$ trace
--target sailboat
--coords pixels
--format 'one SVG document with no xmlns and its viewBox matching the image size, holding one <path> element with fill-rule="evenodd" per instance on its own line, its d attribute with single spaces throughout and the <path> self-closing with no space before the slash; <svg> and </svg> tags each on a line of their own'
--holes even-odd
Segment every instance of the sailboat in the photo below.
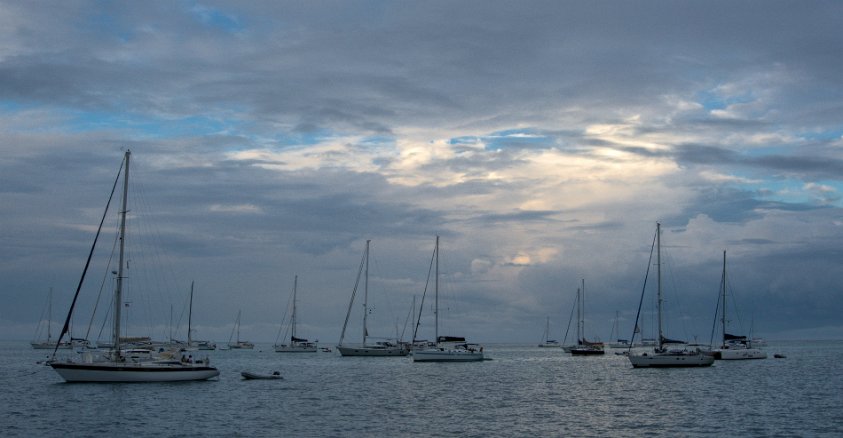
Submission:
<svg viewBox="0 0 843 438">
<path fill-rule="evenodd" d="M 734 360 L 763 359 L 767 358 L 767 353 L 753 346 L 752 340 L 750 340 L 745 336 L 734 335 L 727 332 L 726 291 L 727 287 L 726 266 L 726 252 L 724 249 L 723 254 L 723 267 L 721 280 L 720 297 L 722 304 L 721 322 L 722 326 L 722 343 L 720 347 L 712 350 L 712 354 L 715 359 L 724 360 Z"/>
<path fill-rule="evenodd" d="M 436 342 L 434 346 L 426 348 L 413 350 L 412 355 L 414 362 L 457 362 L 480 361 L 484 360 L 483 347 L 476 344 L 467 343 L 464 337 L 448 336 L 439 336 L 439 318 L 438 298 L 439 292 L 439 236 L 436 236 L 436 242 L 432 262 L 435 261 L 435 303 L 434 307 L 435 325 L 435 334 Z M 421 317 L 421 312 L 419 312 L 419 321 Z"/>
<path fill-rule="evenodd" d="M 562 343 L 562 348 L 565 353 L 570 353 L 571 349 L 575 348 L 577 344 L 571 344 L 569 345 L 567 341 L 570 330 L 571 323 L 574 321 L 574 316 L 575 312 L 579 307 L 579 298 L 580 292 L 578 288 L 575 298 L 569 317 L 568 323 L 566 327 L 566 331 Z M 579 319 L 579 317 L 576 318 Z"/>
<path fill-rule="evenodd" d="M 192 337 L 193 332 L 192 325 L 192 306 L 193 300 L 194 282 L 191 282 L 190 303 L 189 307 L 188 324 L 188 348 L 191 349 L 195 348 L 197 350 L 216 350 L 217 346 L 215 342 L 206 340 L 194 340 Z"/>
<path fill-rule="evenodd" d="M 577 345 L 572 348 L 568 351 L 571 355 L 577 356 L 596 355 L 601 355 L 605 354 L 603 342 L 596 342 L 588 341 L 585 336 L 585 283 L 583 278 L 582 282 L 582 286 L 578 291 L 578 301 L 579 305 L 577 310 L 578 316 L 578 321 L 577 332 L 578 340 Z"/>
<path fill-rule="evenodd" d="M 192 328 L 192 308 L 194 292 L 194 282 L 192 281 L 189 295 L 188 316 L 188 322 L 187 341 L 186 342 L 171 339 L 170 343 L 178 347 L 179 351 L 213 350 L 216 350 L 216 345 L 213 341 L 194 340 L 192 335 L 194 331 Z"/>
<path fill-rule="evenodd" d="M 240 341 L 240 330 L 241 312 L 239 309 L 232 332 L 230 336 L 229 341 L 227 345 L 229 349 L 254 349 L 254 344 L 248 341 Z M 234 339 L 234 342 L 231 340 Z"/>
<path fill-rule="evenodd" d="M 560 346 L 559 341 L 555 340 L 549 338 L 550 334 L 550 330 L 549 321 L 550 317 L 547 317 L 546 322 L 546 326 L 542 336 L 542 341 L 538 345 L 538 347 L 543 348 L 559 348 Z"/>
<path fill-rule="evenodd" d="M 104 355 L 96 357 L 90 352 L 85 352 L 80 360 L 67 359 L 63 360 L 57 359 L 55 350 L 49 364 L 66 382 L 158 382 L 204 380 L 219 376 L 219 371 L 210 365 L 208 359 L 197 361 L 183 361 L 175 360 L 171 357 L 155 357 L 150 354 L 140 357 L 122 349 L 120 333 L 123 286 L 126 261 L 124 257 L 128 193 L 129 169 L 131 152 L 126 150 L 120 171 L 125 170 L 123 181 L 122 206 L 120 210 L 119 241 L 119 262 L 113 299 L 114 308 L 112 334 L 112 346 Z M 110 197 L 103 215 L 75 294 L 56 347 L 60 344 L 63 336 L 67 334 L 73 311 L 100 234 L 111 201 Z M 111 194 L 112 198 L 120 175 L 119 171 Z"/>
<path fill-rule="evenodd" d="M 337 348 L 342 356 L 406 356 L 409 351 L 408 347 L 400 342 L 379 341 L 374 343 L 368 343 L 369 336 L 367 327 L 369 310 L 368 303 L 368 288 L 369 266 L 370 240 L 367 240 L 363 256 L 358 270 L 357 279 L 354 286 L 349 304 L 347 313 Z M 353 305 L 358 288 L 361 274 L 364 276 L 363 319 L 363 331 L 362 344 L 358 345 L 343 344 L 350 315 L 352 311 Z"/>
<path fill-rule="evenodd" d="M 658 335 L 657 344 L 652 352 L 647 352 L 640 354 L 633 354 L 629 351 L 628 358 L 634 368 L 655 367 L 703 367 L 713 365 L 714 357 L 704 354 L 699 348 L 692 350 L 675 348 L 670 350 L 665 345 L 676 344 L 680 342 L 670 340 L 664 336 L 662 321 L 663 310 L 661 265 L 660 224 L 657 222 L 655 241 L 657 260 L 657 281 Z M 634 327 L 638 327 L 638 317 Z M 641 300 L 643 302 L 644 287 Z M 640 316 L 640 303 L 638 313 Z M 652 260 L 652 249 L 650 257 Z M 649 262 L 648 264 L 648 275 L 649 273 Z"/>
<path fill-rule="evenodd" d="M 609 343 L 609 347 L 614 348 L 627 348 L 631 345 L 627 339 L 621 339 L 620 337 L 619 316 L 619 312 L 617 311 L 614 319 L 612 328 L 610 336 L 610 339 L 615 339 L 615 341 Z"/>
<path fill-rule="evenodd" d="M 35 340 L 31 341 L 30 343 L 33 349 L 53 349 L 57 347 L 56 343 L 52 338 L 52 331 L 51 327 L 52 317 L 52 302 L 53 288 L 51 287 L 48 294 L 47 309 L 46 332 L 46 340 L 38 340 L 43 322 L 43 314 L 36 330 Z M 72 347 L 71 341 L 63 341 L 58 344 L 58 349 L 68 349 Z"/>
<path fill-rule="evenodd" d="M 296 337 L 296 326 L 297 320 L 296 305 L 297 283 L 297 274 L 294 278 L 294 283 L 292 297 L 292 310 L 290 324 L 290 344 L 276 344 L 274 348 L 276 352 L 283 352 L 287 353 L 300 352 L 317 352 L 317 347 L 316 343 L 310 342 L 306 339 Z"/>
</svg>

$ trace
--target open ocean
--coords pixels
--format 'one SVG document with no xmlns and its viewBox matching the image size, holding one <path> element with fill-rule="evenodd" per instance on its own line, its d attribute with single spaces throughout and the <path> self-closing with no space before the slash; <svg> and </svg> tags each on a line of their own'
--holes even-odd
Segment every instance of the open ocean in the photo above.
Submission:
<svg viewBox="0 0 843 438">
<path fill-rule="evenodd" d="M 337 353 L 283 354 L 272 351 L 271 345 L 258 345 L 254 351 L 211 351 L 208 355 L 221 374 L 217 380 L 184 383 L 110 384 L 65 384 L 51 368 L 39 363 L 49 352 L 31 349 L 27 342 L 0 342 L 0 434 L 4 437 L 126 436 L 135 437 L 195 436 L 199 437 L 486 436 L 843 436 L 843 341 L 769 342 L 768 359 L 749 361 L 718 361 L 709 369 L 633 369 L 626 358 L 609 353 L 602 357 L 571 357 L 560 350 L 522 345 L 485 345 L 486 356 L 494 359 L 478 363 L 413 363 L 410 358 L 343 358 Z M 284 381 L 244 381 L 239 374 L 243 370 L 262 372 L 281 371 Z M 785 359 L 772 359 L 774 352 L 788 355 Z"/>
</svg>

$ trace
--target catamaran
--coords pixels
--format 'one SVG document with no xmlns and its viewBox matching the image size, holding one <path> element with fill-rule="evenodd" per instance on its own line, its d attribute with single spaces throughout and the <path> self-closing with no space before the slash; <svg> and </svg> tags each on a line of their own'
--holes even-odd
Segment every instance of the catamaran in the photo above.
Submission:
<svg viewBox="0 0 843 438">
<path fill-rule="evenodd" d="M 127 150 L 103 215 L 75 294 L 56 345 L 57 349 L 68 330 L 75 304 L 80 292 L 104 222 L 121 173 L 124 169 L 123 182 L 122 206 L 120 210 L 119 241 L 119 262 L 113 299 L 112 332 L 111 349 L 96 357 L 92 351 L 85 351 L 80 360 L 56 358 L 56 349 L 48 363 L 66 382 L 158 382 L 204 380 L 219 376 L 219 371 L 210 365 L 207 359 L 196 361 L 182 361 L 169 356 L 156 356 L 146 349 L 144 354 L 136 354 L 122 348 L 120 335 L 123 286 L 125 278 L 124 269 L 127 265 L 124 255 L 128 194 L 129 168 L 131 152 Z"/>
</svg>

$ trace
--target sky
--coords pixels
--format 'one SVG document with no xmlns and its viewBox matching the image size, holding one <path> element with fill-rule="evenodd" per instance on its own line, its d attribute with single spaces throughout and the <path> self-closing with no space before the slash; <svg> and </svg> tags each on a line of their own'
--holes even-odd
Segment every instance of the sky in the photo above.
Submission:
<svg viewBox="0 0 843 438">
<path fill-rule="evenodd" d="M 170 1 L 132 2 L 0 1 L 0 339 L 33 339 L 48 318 L 54 336 L 70 305 L 123 156 L 131 149 L 125 325 L 130 335 L 185 337 L 187 296 L 194 281 L 193 338 L 228 341 L 241 311 L 240 339 L 270 343 L 285 336 L 294 278 L 297 274 L 297 336 L 328 342 L 338 341 L 349 308 L 347 343 L 362 340 L 362 296 L 349 306 L 366 241 L 370 240 L 368 332 L 373 336 L 411 336 L 410 318 L 421 309 L 419 337 L 432 338 L 432 284 L 421 307 L 436 236 L 440 236 L 440 334 L 462 335 L 477 342 L 539 342 L 548 317 L 553 338 L 564 338 L 578 288 L 585 282 L 585 336 L 609 341 L 616 318 L 623 338 L 630 338 L 641 299 L 641 326 L 653 332 L 654 275 L 643 285 L 657 222 L 661 224 L 667 335 L 707 343 L 713 331 L 725 250 L 730 331 L 773 339 L 843 339 L 843 3 L 835 1 L 614 1 L 452 2 L 323 1 L 311 2 Z M 112 206 L 73 317 L 74 336 L 101 337 L 113 285 L 116 212 Z M 52 288 L 52 318 L 45 316 Z"/>
</svg>

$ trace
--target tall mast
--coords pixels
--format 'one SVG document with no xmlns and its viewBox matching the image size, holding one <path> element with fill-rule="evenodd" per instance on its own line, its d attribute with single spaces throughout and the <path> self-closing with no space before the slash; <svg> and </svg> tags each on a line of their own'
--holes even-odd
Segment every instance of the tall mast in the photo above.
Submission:
<svg viewBox="0 0 843 438">
<path fill-rule="evenodd" d="M 188 348 L 192 343 L 192 306 L 194 287 L 194 281 L 192 281 L 191 284 L 190 294 L 189 307 L 188 330 L 187 343 L 188 341 Z"/>
<path fill-rule="evenodd" d="M 168 327 L 168 341 L 171 342 L 173 341 L 173 304 L 170 304 L 169 322 Z"/>
<path fill-rule="evenodd" d="M 368 287 L 369 265 L 369 260 L 370 240 L 366 240 L 365 261 L 365 266 L 364 289 L 364 297 L 363 308 L 364 312 L 363 319 L 363 344 L 365 347 L 366 343 L 368 334 L 367 327 L 367 319 L 368 309 L 367 305 L 368 295 Z"/>
<path fill-rule="evenodd" d="M 241 314 L 241 310 L 239 310 L 236 322 L 236 342 L 239 346 L 240 342 L 239 338 L 240 334 L 240 324 Z"/>
<path fill-rule="evenodd" d="M 113 335 L 113 348 L 118 357 L 120 354 L 120 331 L 123 281 L 125 236 L 127 208 L 128 190 L 130 159 L 131 153 L 128 149 L 125 153 L 125 170 L 123 190 L 122 205 L 120 213 L 119 261 L 116 288 L 114 295 Z"/>
<path fill-rule="evenodd" d="M 436 236 L 435 251 L 436 256 L 435 263 L 435 312 L 434 310 L 435 318 L 435 336 L 436 342 L 437 344 L 439 339 L 438 332 L 438 301 L 439 279 L 439 235 Z"/>
<path fill-rule="evenodd" d="M 662 349 L 663 331 L 662 310 L 663 310 L 662 287 L 661 264 L 660 235 L 660 223 L 657 223 L 657 288 L 658 296 L 657 294 L 658 314 L 658 345 L 660 350 Z"/>
<path fill-rule="evenodd" d="M 295 275 L 294 279 L 293 300 L 293 304 L 291 322 L 291 346 L 296 336 L 296 304 L 297 282 L 297 275 Z"/>
<path fill-rule="evenodd" d="M 49 288 L 48 301 L 48 318 L 47 339 L 47 343 L 51 343 L 51 317 L 52 313 L 51 309 L 52 305 L 52 296 L 53 288 L 51 287 Z"/>
<path fill-rule="evenodd" d="M 576 322 L 577 330 L 577 345 L 580 345 L 582 340 L 582 331 L 581 320 L 582 322 L 581 313 L 581 288 L 578 288 L 577 291 L 576 301 L 577 319 L 577 324 Z"/>
<path fill-rule="evenodd" d="M 581 280 L 582 292 L 582 299 L 580 304 L 582 310 L 580 323 L 582 327 L 581 331 L 583 343 L 586 341 L 585 337 L 584 326 L 585 328 L 584 321 L 584 314 L 585 304 L 584 306 L 585 300 L 585 292 L 584 279 Z"/>
<path fill-rule="evenodd" d="M 725 347 L 726 341 L 726 326 L 727 324 L 726 309 L 726 252 L 724 249 L 723 254 L 723 266 L 721 282 L 722 290 L 722 303 L 723 307 L 722 318 L 723 344 Z"/>
</svg>

